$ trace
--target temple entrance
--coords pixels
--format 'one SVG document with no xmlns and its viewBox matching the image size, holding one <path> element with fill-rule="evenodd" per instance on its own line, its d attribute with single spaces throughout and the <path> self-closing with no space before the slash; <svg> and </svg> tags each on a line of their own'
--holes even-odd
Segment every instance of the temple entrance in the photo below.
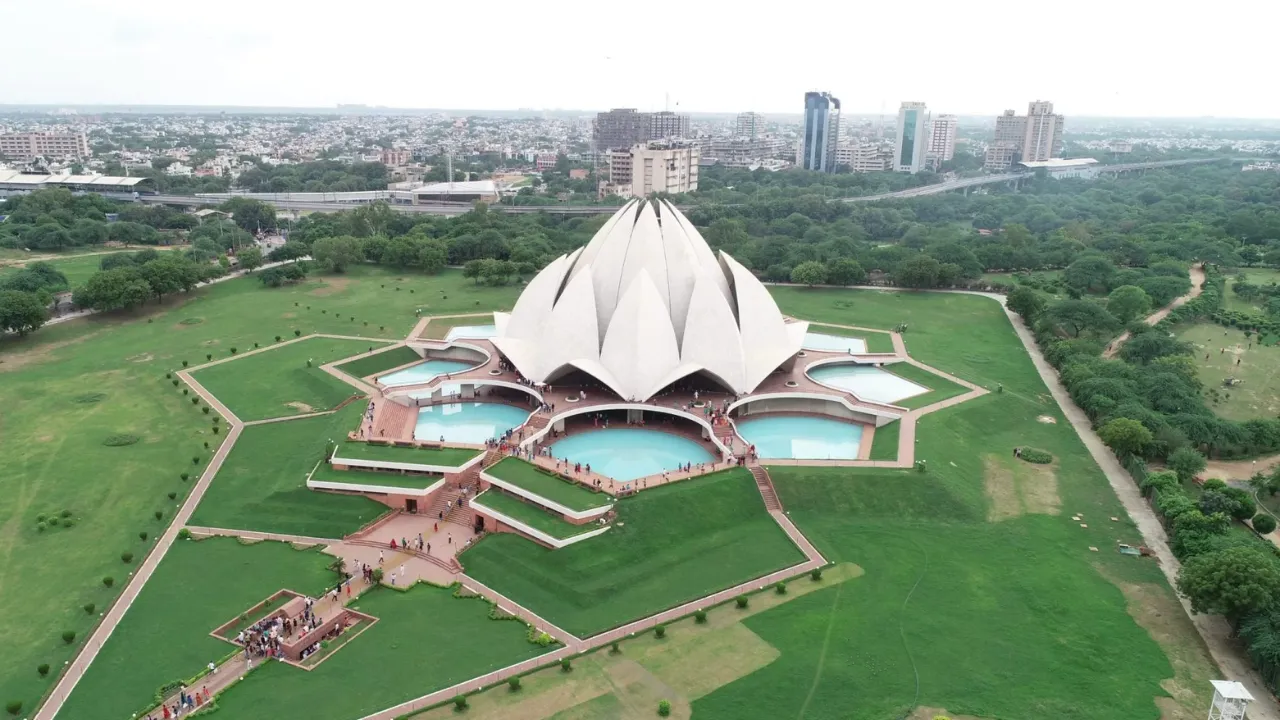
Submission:
<svg viewBox="0 0 1280 720">
<path fill-rule="evenodd" d="M 415 514 L 418 512 L 418 503 L 417 499 L 407 498 L 405 501 L 405 509 L 408 513 Z"/>
<path fill-rule="evenodd" d="M 475 516 L 473 531 L 477 534 L 481 533 L 485 531 L 485 518 L 477 513 Z"/>
</svg>

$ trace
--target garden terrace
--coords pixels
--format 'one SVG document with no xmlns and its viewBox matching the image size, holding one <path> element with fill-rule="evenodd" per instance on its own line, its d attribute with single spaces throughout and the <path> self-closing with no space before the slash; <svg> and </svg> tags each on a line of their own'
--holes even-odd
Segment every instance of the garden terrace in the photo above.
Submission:
<svg viewBox="0 0 1280 720">
<path fill-rule="evenodd" d="M 612 505 L 612 499 L 604 493 L 593 492 L 574 482 L 518 458 L 508 457 L 483 471 L 482 476 L 487 482 L 515 486 L 515 493 L 533 501 L 545 505 L 549 502 L 575 512 L 602 511 Z"/>
<path fill-rule="evenodd" d="M 321 462 L 308 478 L 308 487 L 315 487 L 319 489 L 340 489 L 324 487 L 329 484 L 340 484 L 352 486 L 370 486 L 397 489 L 427 490 L 444 480 L 441 474 L 373 470 L 357 468 L 341 470 L 333 467 L 327 463 Z"/>
<path fill-rule="evenodd" d="M 567 540 L 602 529 L 593 524 L 575 525 L 560 518 L 539 507 L 498 490 L 491 489 L 476 496 L 471 502 L 472 509 L 483 514 L 496 514 L 501 515 L 559 541 Z M 503 522 L 502 518 L 495 515 L 494 519 Z"/>
<path fill-rule="evenodd" d="M 371 442 L 345 442 L 338 445 L 333 454 L 334 464 L 343 464 L 341 460 L 353 460 L 352 465 L 362 465 L 361 461 L 370 461 L 374 463 L 392 463 L 422 466 L 427 469 L 436 468 L 458 469 L 483 454 L 484 450 L 469 448 L 457 448 L 434 446 L 402 445 L 383 444 Z M 372 464 L 365 467 L 377 467 Z"/>
<path fill-rule="evenodd" d="M 378 352 L 334 366 L 340 371 L 358 378 L 364 378 L 378 374 L 422 360 L 421 356 L 411 348 L 402 346 L 382 352 Z"/>
</svg>

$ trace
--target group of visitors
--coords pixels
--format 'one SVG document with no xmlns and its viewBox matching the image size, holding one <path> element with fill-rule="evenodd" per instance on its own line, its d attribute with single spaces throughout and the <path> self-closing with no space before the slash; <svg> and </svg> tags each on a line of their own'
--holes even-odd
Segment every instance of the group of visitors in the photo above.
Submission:
<svg viewBox="0 0 1280 720">
<path fill-rule="evenodd" d="M 204 686 L 194 694 L 189 693 L 185 685 L 179 688 L 177 700 L 171 708 L 168 704 L 162 704 L 160 709 L 161 715 L 148 715 L 147 720 L 165 720 L 178 717 L 182 714 L 190 712 L 202 707 L 212 699 L 210 691 Z"/>
</svg>

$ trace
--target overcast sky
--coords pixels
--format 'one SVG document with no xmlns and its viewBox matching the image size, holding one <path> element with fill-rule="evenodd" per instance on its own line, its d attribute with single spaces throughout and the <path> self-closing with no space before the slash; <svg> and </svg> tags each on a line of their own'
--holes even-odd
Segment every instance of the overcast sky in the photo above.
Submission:
<svg viewBox="0 0 1280 720">
<path fill-rule="evenodd" d="M 842 99 L 847 113 L 894 113 L 901 100 L 924 100 L 934 112 L 992 115 L 1042 97 L 1068 116 L 1215 116 L 1280 118 L 1280 93 L 1274 92 L 1275 61 L 1265 37 L 1280 18 L 1280 1 L 1258 0 L 1171 3 L 1166 0 L 1073 0 L 1069 2 L 900 0 L 873 4 L 848 0 L 757 1 L 461 0 L 0 0 L 5 68 L 0 74 L 0 103 L 220 105 L 329 107 L 346 103 L 422 108 L 512 109 L 523 108 L 603 109 L 614 106 L 661 110 L 669 93 L 671 109 L 698 112 L 801 112 L 805 90 L 828 90 Z"/>
</svg>

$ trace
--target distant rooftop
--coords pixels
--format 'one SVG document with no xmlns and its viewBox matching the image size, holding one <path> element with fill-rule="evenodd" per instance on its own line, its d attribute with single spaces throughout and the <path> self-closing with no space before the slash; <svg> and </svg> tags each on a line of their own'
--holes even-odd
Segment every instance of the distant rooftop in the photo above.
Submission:
<svg viewBox="0 0 1280 720">
<path fill-rule="evenodd" d="M 491 180 L 478 180 L 451 183 L 443 182 L 424 185 L 413 190 L 413 194 L 447 195 L 451 194 L 462 195 L 497 195 L 496 184 Z"/>
<path fill-rule="evenodd" d="M 1095 164 L 1099 161 L 1093 158 L 1077 158 L 1073 159 L 1061 158 L 1051 158 L 1044 161 L 1030 161 L 1017 163 L 1025 168 L 1034 169 L 1042 168 L 1051 169 L 1057 169 L 1073 167 L 1080 167 Z"/>
<path fill-rule="evenodd" d="M 21 185 L 81 185 L 131 187 L 149 179 L 144 177 L 128 177 L 97 175 L 55 175 L 27 174 L 11 170 L 0 170 L 0 184 Z"/>
</svg>

